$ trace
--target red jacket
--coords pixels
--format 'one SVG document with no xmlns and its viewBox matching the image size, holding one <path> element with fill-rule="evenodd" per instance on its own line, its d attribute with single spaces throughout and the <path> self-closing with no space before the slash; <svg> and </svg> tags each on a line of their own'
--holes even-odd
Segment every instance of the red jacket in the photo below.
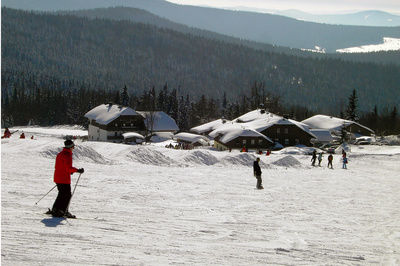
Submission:
<svg viewBox="0 0 400 266">
<path fill-rule="evenodd" d="M 69 148 L 65 148 L 57 155 L 56 159 L 54 177 L 54 181 L 55 183 L 66 184 L 71 184 L 71 174 L 77 172 L 77 168 L 73 167 L 72 164 L 72 152 Z"/>
</svg>

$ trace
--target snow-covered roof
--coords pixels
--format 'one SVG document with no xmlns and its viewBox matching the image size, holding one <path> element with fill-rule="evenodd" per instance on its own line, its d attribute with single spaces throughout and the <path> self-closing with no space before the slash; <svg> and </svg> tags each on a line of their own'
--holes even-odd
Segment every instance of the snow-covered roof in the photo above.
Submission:
<svg viewBox="0 0 400 266">
<path fill-rule="evenodd" d="M 179 129 L 174 119 L 162 111 L 153 112 L 143 111 L 137 111 L 138 113 L 142 115 L 145 119 L 144 123 L 145 123 L 146 127 L 148 127 L 151 119 L 151 114 L 153 117 L 154 121 L 152 130 L 155 131 L 178 131 Z"/>
<path fill-rule="evenodd" d="M 234 123 L 230 122 L 231 123 L 226 123 L 210 133 L 209 135 L 214 138 L 215 138 L 220 135 L 219 141 L 223 143 L 226 143 L 238 137 L 259 137 L 263 138 L 272 143 L 273 143 L 273 141 L 264 135 L 253 129 L 238 123 Z"/>
<path fill-rule="evenodd" d="M 306 132 L 313 137 L 317 138 L 310 130 L 308 126 L 304 123 L 282 117 L 269 112 L 265 112 L 259 109 L 256 109 L 241 116 L 234 120 L 236 122 L 241 122 L 240 124 L 248 128 L 252 128 L 259 132 L 261 132 L 270 127 L 274 125 L 294 125 L 298 127 L 302 130 Z"/>
<path fill-rule="evenodd" d="M 113 104 L 103 104 L 94 108 L 88 112 L 84 115 L 86 118 L 94 120 L 99 124 L 106 125 L 118 118 L 118 117 L 123 116 L 135 116 L 139 115 L 136 111 L 131 108 Z"/>
<path fill-rule="evenodd" d="M 190 133 L 183 132 L 176 134 L 174 136 L 175 139 L 178 139 L 192 143 L 194 143 L 198 142 L 202 144 L 206 144 L 208 143 L 208 139 L 205 137 L 201 135 L 194 134 Z"/>
<path fill-rule="evenodd" d="M 125 138 L 123 139 L 132 138 L 137 138 L 144 139 L 144 136 L 138 133 L 134 132 L 125 132 L 127 133 L 123 133 L 122 136 Z"/>
<path fill-rule="evenodd" d="M 270 119 L 276 117 L 282 118 L 279 116 L 261 109 L 257 109 L 252 111 L 251 111 L 233 120 L 234 122 L 243 123 L 250 122 L 256 120 L 265 119 L 269 118 Z"/>
<path fill-rule="evenodd" d="M 217 119 L 219 120 L 215 120 L 202 125 L 191 128 L 190 131 L 194 132 L 198 134 L 203 134 L 201 133 L 209 132 L 214 130 L 228 121 L 224 119 Z"/>
<path fill-rule="evenodd" d="M 347 126 L 353 124 L 355 124 L 373 133 L 373 130 L 370 129 L 356 122 L 339 118 L 325 115 L 316 115 L 302 121 L 302 123 L 307 124 L 310 128 L 315 129 L 327 129 L 331 131 L 340 131 L 343 126 Z"/>
</svg>

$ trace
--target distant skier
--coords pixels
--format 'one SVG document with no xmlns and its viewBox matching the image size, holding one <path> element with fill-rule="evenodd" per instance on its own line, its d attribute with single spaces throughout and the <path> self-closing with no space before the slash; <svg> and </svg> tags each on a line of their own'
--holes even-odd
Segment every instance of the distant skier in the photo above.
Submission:
<svg viewBox="0 0 400 266">
<path fill-rule="evenodd" d="M 347 165 L 348 161 L 346 154 L 343 154 L 343 159 L 342 157 L 343 164 L 342 168 L 345 169 L 347 169 Z"/>
<path fill-rule="evenodd" d="M 318 166 L 321 166 L 322 159 L 323 155 L 321 151 L 318 156 L 318 164 L 319 162 Z"/>
<path fill-rule="evenodd" d="M 333 160 L 333 156 L 331 153 L 328 157 L 328 169 L 330 165 L 331 170 L 332 168 L 333 170 L 333 165 L 332 164 Z"/>
<path fill-rule="evenodd" d="M 262 172 L 260 167 L 259 164 L 260 158 L 257 158 L 255 162 L 254 160 L 253 166 L 253 170 L 255 178 L 256 176 L 257 182 L 256 188 L 259 189 L 264 189 L 262 185 L 262 180 L 261 176 Z"/>
<path fill-rule="evenodd" d="M 60 217 L 75 218 L 75 216 L 68 212 L 67 208 L 69 204 L 71 197 L 71 177 L 70 175 L 76 172 L 81 173 L 85 172 L 83 168 L 78 169 L 72 166 L 72 152 L 75 146 L 72 140 L 66 140 L 64 143 L 64 147 L 62 151 L 57 155 L 56 159 L 54 177 L 54 181 L 56 184 L 59 192 L 57 197 L 54 203 L 50 214 L 56 217 Z"/>
<path fill-rule="evenodd" d="M 312 166 L 315 166 L 316 158 L 317 160 L 316 150 L 313 150 L 311 161 L 312 162 Z"/>
<path fill-rule="evenodd" d="M 1 137 L 4 138 L 10 138 L 11 137 L 11 133 L 9 129 L 6 127 L 4 133 L 5 134 Z"/>
<path fill-rule="evenodd" d="M 25 139 L 25 135 L 23 131 L 20 136 L 20 139 Z"/>
</svg>

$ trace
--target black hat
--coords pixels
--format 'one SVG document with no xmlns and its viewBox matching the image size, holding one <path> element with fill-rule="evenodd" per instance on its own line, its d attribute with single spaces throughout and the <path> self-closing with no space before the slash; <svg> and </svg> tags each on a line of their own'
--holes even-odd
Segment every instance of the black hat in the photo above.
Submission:
<svg viewBox="0 0 400 266">
<path fill-rule="evenodd" d="M 65 148 L 71 148 L 75 146 L 73 141 L 68 139 L 68 141 L 67 139 L 64 143 Z"/>
</svg>

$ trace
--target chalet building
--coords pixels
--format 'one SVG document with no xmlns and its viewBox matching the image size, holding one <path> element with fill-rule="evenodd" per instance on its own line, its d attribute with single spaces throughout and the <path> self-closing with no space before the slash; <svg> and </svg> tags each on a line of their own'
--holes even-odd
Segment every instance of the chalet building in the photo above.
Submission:
<svg viewBox="0 0 400 266">
<path fill-rule="evenodd" d="M 88 140 L 95 141 L 99 141 L 122 142 L 124 139 L 122 134 L 128 132 L 136 132 L 140 134 L 144 134 L 146 130 L 143 116 L 131 108 L 110 103 L 100 105 L 94 108 L 85 114 L 85 117 L 89 119 Z"/>
<path fill-rule="evenodd" d="M 223 149 L 228 148 L 242 148 L 242 147 L 262 149 L 269 148 L 274 143 L 278 143 L 284 146 L 292 146 L 300 144 L 308 146 L 312 146 L 312 140 L 316 138 L 307 125 L 303 123 L 290 119 L 270 113 L 262 109 L 257 109 L 241 116 L 231 121 L 217 120 L 192 128 L 191 131 L 199 134 L 203 134 L 212 130 L 208 135 L 215 140 L 216 145 L 220 145 Z M 233 139 L 225 136 L 235 135 Z"/>
<path fill-rule="evenodd" d="M 310 130 L 306 124 L 290 119 L 279 116 L 265 111 L 261 109 L 257 109 L 246 114 L 238 118 L 234 121 L 243 125 L 246 127 L 251 128 L 262 134 L 266 136 L 273 141 L 280 144 L 285 147 L 288 146 L 292 146 L 301 144 L 308 146 L 312 146 L 312 139 L 315 139 L 316 137 Z"/>
<path fill-rule="evenodd" d="M 135 141 L 139 140 L 141 135 L 151 134 L 157 132 L 169 132 L 174 133 L 178 131 L 179 129 L 174 119 L 173 119 L 164 112 L 142 112 L 136 111 L 129 107 L 109 103 L 100 105 L 94 108 L 85 114 L 85 117 L 89 119 L 88 140 L 97 141 L 124 142 L 131 141 L 133 137 Z M 137 134 L 129 135 L 128 140 L 126 134 L 124 138 L 124 133 L 135 133 Z"/>
<path fill-rule="evenodd" d="M 330 131 L 332 135 L 336 135 L 336 136 L 340 135 L 342 128 L 353 135 L 353 137 L 370 136 L 374 134 L 374 131 L 356 122 L 335 117 L 323 115 L 316 115 L 302 121 L 302 123 L 308 125 L 310 129 L 325 129 Z"/>
<path fill-rule="evenodd" d="M 248 149 L 268 149 L 272 147 L 274 143 L 271 139 L 253 129 L 246 128 L 236 123 L 230 123 L 220 127 L 209 134 L 214 140 L 214 147 L 219 150 L 236 149 L 242 149 L 244 146 Z"/>
</svg>

